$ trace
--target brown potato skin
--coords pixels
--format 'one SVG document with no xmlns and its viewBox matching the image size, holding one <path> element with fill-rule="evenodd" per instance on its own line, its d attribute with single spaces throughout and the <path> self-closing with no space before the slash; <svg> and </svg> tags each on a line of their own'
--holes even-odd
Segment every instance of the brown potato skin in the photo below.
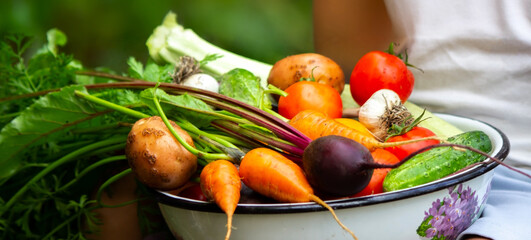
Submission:
<svg viewBox="0 0 531 240">
<path fill-rule="evenodd" d="M 331 86 L 341 94 L 343 91 L 345 84 L 345 76 L 340 66 L 330 58 L 316 53 L 301 53 L 303 54 L 292 55 L 284 58 L 276 62 L 273 66 L 268 77 L 268 83 L 273 85 L 283 90 L 284 90 L 291 85 L 299 81 L 301 77 L 307 78 L 311 77 L 312 71 L 313 69 L 313 77 L 315 78 L 316 82 L 326 84 Z"/>
<path fill-rule="evenodd" d="M 197 157 L 184 148 L 171 133 L 159 116 L 150 117 L 138 120 L 133 126 L 128 136 L 125 151 L 130 166 L 136 178 L 144 184 L 150 187 L 163 190 L 168 190 L 177 188 L 185 184 L 195 172 L 197 168 Z M 192 138 L 174 122 L 170 121 L 176 132 L 190 145 L 194 146 Z"/>
</svg>

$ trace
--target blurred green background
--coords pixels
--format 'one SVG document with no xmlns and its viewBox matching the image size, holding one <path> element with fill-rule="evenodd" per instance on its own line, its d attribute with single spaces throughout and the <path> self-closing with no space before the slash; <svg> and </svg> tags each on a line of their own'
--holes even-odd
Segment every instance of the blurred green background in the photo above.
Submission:
<svg viewBox="0 0 531 240">
<path fill-rule="evenodd" d="M 126 60 L 130 55 L 145 63 L 149 55 L 145 43 L 155 27 L 159 25 L 168 11 L 177 13 L 179 23 L 185 27 L 193 29 L 197 34 L 212 43 L 233 52 L 272 64 L 283 57 L 293 54 L 313 51 L 312 24 L 312 0 L 254 0 L 250 1 L 240 0 L 157 0 L 153 1 L 123 0 L 90 1 L 86 0 L 74 1 L 64 0 L 1 0 L 0 5 L 0 34 L 18 32 L 35 37 L 35 47 L 44 44 L 46 31 L 52 28 L 58 28 L 68 36 L 68 44 L 60 50 L 73 55 L 89 68 L 105 66 L 117 71 L 126 71 Z"/>
</svg>

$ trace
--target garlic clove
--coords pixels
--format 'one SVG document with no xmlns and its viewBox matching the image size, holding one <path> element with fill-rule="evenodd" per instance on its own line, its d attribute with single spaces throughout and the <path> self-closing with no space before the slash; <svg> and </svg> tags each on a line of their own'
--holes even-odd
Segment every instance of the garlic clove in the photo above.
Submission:
<svg viewBox="0 0 531 240">
<path fill-rule="evenodd" d="M 395 124 L 403 124 L 411 115 L 407 109 L 403 106 L 398 94 L 391 90 L 387 89 L 381 89 L 373 94 L 360 108 L 358 117 L 360 122 L 366 126 L 374 135 L 378 140 L 384 140 L 387 136 L 389 128 Z"/>
<path fill-rule="evenodd" d="M 193 87 L 218 93 L 219 91 L 219 83 L 215 78 L 208 74 L 202 73 L 198 73 L 190 76 L 185 79 L 182 83 L 182 85 L 187 86 Z"/>
</svg>

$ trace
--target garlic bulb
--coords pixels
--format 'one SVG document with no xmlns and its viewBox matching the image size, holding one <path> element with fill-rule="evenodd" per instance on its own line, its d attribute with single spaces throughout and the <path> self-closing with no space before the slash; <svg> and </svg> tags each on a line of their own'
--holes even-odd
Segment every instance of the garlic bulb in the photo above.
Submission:
<svg viewBox="0 0 531 240">
<path fill-rule="evenodd" d="M 408 125 L 413 121 L 412 116 L 405 106 L 403 106 L 398 94 L 391 90 L 387 89 L 381 89 L 373 94 L 359 109 L 359 121 L 369 129 L 378 140 L 383 140 L 387 137 L 389 128 L 395 124 L 398 125 Z"/>
<path fill-rule="evenodd" d="M 203 73 L 196 73 L 186 78 L 182 83 L 182 85 L 193 87 L 218 93 L 219 91 L 219 84 L 217 80 L 213 77 L 207 74 Z"/>
</svg>

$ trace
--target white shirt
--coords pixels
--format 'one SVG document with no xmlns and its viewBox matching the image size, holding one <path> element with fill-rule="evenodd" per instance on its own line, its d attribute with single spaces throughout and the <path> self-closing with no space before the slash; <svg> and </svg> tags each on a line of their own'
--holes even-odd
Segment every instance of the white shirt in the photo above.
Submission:
<svg viewBox="0 0 531 240">
<path fill-rule="evenodd" d="M 422 106 L 433 112 L 444 112 L 473 118 L 484 121 L 498 128 L 508 136 L 511 146 L 507 163 L 519 166 L 531 166 L 531 1 L 521 0 L 466 0 L 387 0 L 386 5 L 393 23 L 401 37 L 400 48 L 407 48 L 410 63 L 422 69 L 425 73 L 412 69 L 415 76 L 415 85 L 410 101 Z"/>
</svg>

